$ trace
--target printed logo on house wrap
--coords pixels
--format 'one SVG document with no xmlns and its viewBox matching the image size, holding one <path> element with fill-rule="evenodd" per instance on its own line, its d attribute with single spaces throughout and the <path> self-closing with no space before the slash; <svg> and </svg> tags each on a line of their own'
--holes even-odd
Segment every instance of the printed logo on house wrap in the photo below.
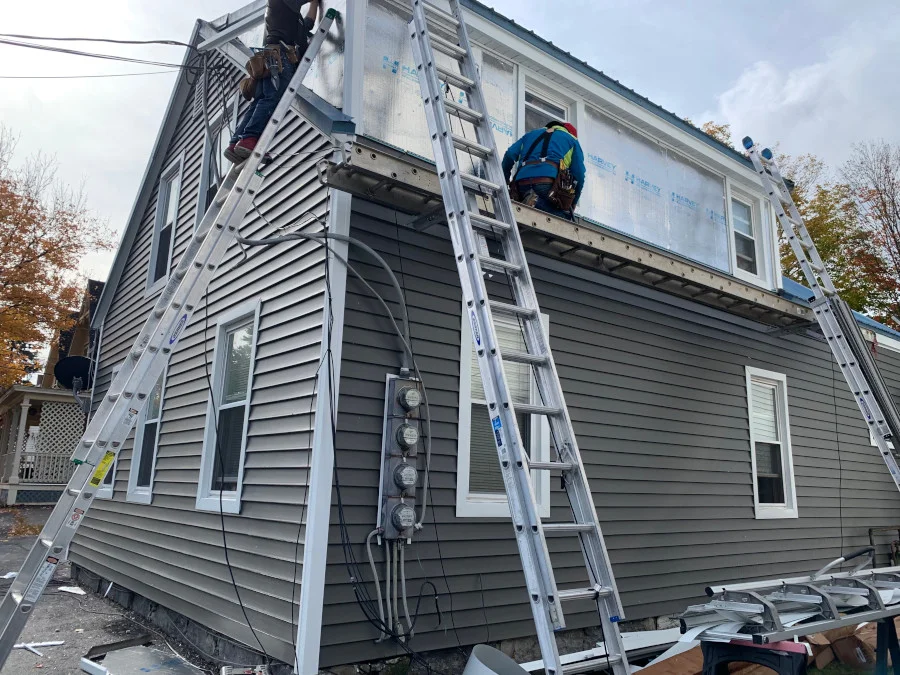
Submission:
<svg viewBox="0 0 900 675">
<path fill-rule="evenodd" d="M 70 513 L 69 517 L 65 524 L 68 527 L 75 530 L 78 526 L 85 512 L 84 510 L 79 508 L 75 508 L 72 513 Z"/>
<path fill-rule="evenodd" d="M 170 338 L 169 343 L 170 345 L 174 345 L 185 326 L 187 321 L 187 314 L 184 314 L 179 320 L 174 329 Z"/>
<path fill-rule="evenodd" d="M 615 175 L 617 165 L 595 154 L 587 153 L 586 158 L 588 163 L 612 174 Z"/>
<path fill-rule="evenodd" d="M 495 438 L 496 444 L 498 448 L 503 446 L 502 433 L 502 423 L 500 418 L 501 417 L 497 416 L 492 419 L 492 426 L 495 434 Z"/>
<path fill-rule="evenodd" d="M 677 205 L 685 207 L 692 210 L 697 210 L 699 207 L 699 203 L 685 196 L 672 191 L 671 194 L 671 201 Z"/>
<path fill-rule="evenodd" d="M 477 320 L 475 312 L 471 310 L 471 321 L 473 340 L 475 341 L 476 345 L 481 346 L 481 338 Z"/>
<path fill-rule="evenodd" d="M 625 181 L 647 192 L 656 196 L 661 196 L 661 187 L 652 183 L 645 179 L 638 176 L 632 172 L 626 170 L 625 175 Z"/>
</svg>

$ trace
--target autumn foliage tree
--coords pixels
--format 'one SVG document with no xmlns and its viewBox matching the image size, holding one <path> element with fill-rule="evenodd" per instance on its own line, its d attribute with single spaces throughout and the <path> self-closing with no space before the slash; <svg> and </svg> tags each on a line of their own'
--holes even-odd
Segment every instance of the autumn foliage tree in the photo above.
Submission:
<svg viewBox="0 0 900 675">
<path fill-rule="evenodd" d="M 57 332 L 71 326 L 72 312 L 78 308 L 84 281 L 78 274 L 79 263 L 86 253 L 111 248 L 114 242 L 108 227 L 93 216 L 86 206 L 83 193 L 67 187 L 57 179 L 55 160 L 39 154 L 26 159 L 20 167 L 12 167 L 16 141 L 8 129 L 0 125 L 0 389 L 16 384 L 36 368 L 36 354 Z"/>
</svg>

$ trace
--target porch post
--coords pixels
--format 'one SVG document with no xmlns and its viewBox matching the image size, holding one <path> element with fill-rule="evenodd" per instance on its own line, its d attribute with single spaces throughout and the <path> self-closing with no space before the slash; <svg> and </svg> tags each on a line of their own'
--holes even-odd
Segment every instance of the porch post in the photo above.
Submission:
<svg viewBox="0 0 900 675">
<path fill-rule="evenodd" d="M 24 441 L 27 427 L 28 413 L 31 403 L 30 399 L 27 395 L 20 406 L 19 421 L 16 444 L 10 469 L 9 482 L 10 486 L 7 501 L 7 505 L 12 505 L 16 503 L 18 489 L 14 486 L 19 483 L 19 470 L 25 443 Z"/>
</svg>

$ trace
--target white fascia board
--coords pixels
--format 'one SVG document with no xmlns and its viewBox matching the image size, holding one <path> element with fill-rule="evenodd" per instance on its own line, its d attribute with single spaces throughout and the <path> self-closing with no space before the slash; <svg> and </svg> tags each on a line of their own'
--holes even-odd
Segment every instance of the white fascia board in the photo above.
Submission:
<svg viewBox="0 0 900 675">
<path fill-rule="evenodd" d="M 209 22 L 218 30 L 236 23 L 255 13 L 264 12 L 267 5 L 267 0 L 256 0 L 238 9 L 223 15 L 214 20 Z"/>
</svg>

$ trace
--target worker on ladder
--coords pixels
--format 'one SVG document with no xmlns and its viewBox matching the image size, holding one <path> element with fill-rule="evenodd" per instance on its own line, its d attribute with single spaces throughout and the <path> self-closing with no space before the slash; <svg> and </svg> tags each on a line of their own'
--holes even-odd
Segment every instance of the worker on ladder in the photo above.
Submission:
<svg viewBox="0 0 900 675">
<path fill-rule="evenodd" d="M 238 165 L 250 156 L 282 96 L 285 92 L 307 47 L 321 0 L 268 0 L 265 18 L 265 48 L 251 57 L 246 66 L 249 76 L 241 82 L 240 87 L 243 97 L 253 101 L 237 126 L 224 155 L 230 161 Z M 302 15 L 303 6 L 309 4 L 306 14 Z"/>
<path fill-rule="evenodd" d="M 505 179 L 509 185 L 510 197 L 514 200 L 562 218 L 573 219 L 575 208 L 584 186 L 585 170 L 583 151 L 577 139 L 577 130 L 572 124 L 554 120 L 543 128 L 535 129 L 525 134 L 506 151 L 502 164 Z"/>
</svg>

